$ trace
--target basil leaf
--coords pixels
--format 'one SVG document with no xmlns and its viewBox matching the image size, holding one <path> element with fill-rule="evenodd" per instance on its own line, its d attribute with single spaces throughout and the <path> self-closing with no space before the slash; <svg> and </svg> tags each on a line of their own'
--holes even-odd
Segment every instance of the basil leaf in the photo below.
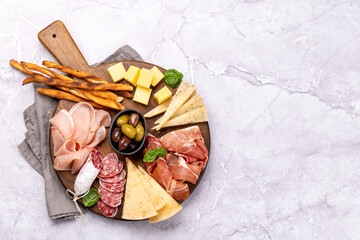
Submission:
<svg viewBox="0 0 360 240">
<path fill-rule="evenodd" d="M 157 156 L 161 157 L 165 157 L 167 152 L 165 148 L 163 147 L 159 148 L 156 148 L 155 151 L 157 152 Z"/>
<path fill-rule="evenodd" d="M 170 69 L 165 72 L 164 77 L 165 83 L 171 87 L 171 88 L 175 88 L 181 83 L 183 76 L 183 74 L 174 69 Z"/>
<path fill-rule="evenodd" d="M 152 162 L 156 159 L 157 155 L 156 151 L 154 150 L 148 150 L 145 154 L 143 160 L 145 162 Z"/>
<path fill-rule="evenodd" d="M 87 207 L 91 207 L 96 204 L 98 200 L 100 197 L 100 196 L 97 190 L 93 188 L 91 188 L 89 192 L 82 198 L 83 204 Z"/>
</svg>

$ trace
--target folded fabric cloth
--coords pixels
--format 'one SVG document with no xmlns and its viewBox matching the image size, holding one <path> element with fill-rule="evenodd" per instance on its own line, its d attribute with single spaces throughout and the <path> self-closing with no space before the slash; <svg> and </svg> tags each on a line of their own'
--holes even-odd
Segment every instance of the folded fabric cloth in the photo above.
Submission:
<svg viewBox="0 0 360 240">
<path fill-rule="evenodd" d="M 45 181 L 45 191 L 48 214 L 51 219 L 58 219 L 74 217 L 78 214 L 78 212 L 72 200 L 65 193 L 65 189 L 58 177 L 52 165 L 49 146 L 49 135 L 50 125 L 49 120 L 52 116 L 58 100 L 36 93 L 38 87 L 49 87 L 42 84 L 34 84 L 35 99 L 35 103 L 28 107 L 24 112 L 24 118 L 25 124 L 28 130 L 25 135 L 25 139 L 18 145 L 18 148 L 28 162 L 38 173 L 44 177 Z M 125 60 L 132 60 L 143 61 L 140 55 L 133 49 L 129 46 L 125 45 L 101 62 L 91 65 L 94 67 L 110 62 Z"/>
</svg>

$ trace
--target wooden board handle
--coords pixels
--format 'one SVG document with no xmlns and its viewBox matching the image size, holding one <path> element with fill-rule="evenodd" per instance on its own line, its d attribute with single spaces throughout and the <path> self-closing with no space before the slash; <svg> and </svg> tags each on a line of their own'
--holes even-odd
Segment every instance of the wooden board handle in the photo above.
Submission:
<svg viewBox="0 0 360 240">
<path fill-rule="evenodd" d="M 57 20 L 44 29 L 40 33 L 39 31 L 38 37 L 40 41 L 49 51 L 57 60 L 60 63 L 65 66 L 71 67 L 76 69 L 80 69 L 86 72 L 90 68 L 85 59 L 67 29 L 62 21 Z"/>
</svg>

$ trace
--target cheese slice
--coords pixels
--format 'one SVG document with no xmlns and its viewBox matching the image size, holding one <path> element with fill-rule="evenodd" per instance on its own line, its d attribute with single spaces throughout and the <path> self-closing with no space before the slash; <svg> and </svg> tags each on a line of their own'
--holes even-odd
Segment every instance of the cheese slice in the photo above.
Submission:
<svg viewBox="0 0 360 240">
<path fill-rule="evenodd" d="M 130 220 L 138 220 L 145 219 L 158 215 L 150 199 L 145 190 L 139 175 L 140 173 L 136 167 L 129 158 L 126 158 L 127 172 L 127 180 L 125 193 L 123 213 L 122 218 Z"/>
<path fill-rule="evenodd" d="M 112 79 L 115 83 L 120 81 L 121 80 L 125 77 L 126 71 L 125 67 L 124 67 L 122 62 L 120 62 L 108 68 L 107 70 Z"/>
<path fill-rule="evenodd" d="M 135 86 L 137 86 L 137 81 L 140 73 L 140 69 L 137 67 L 130 65 L 130 66 L 125 74 L 124 79 Z"/>
<path fill-rule="evenodd" d="M 163 79 L 164 75 L 155 65 L 151 70 L 153 73 L 153 78 L 151 84 L 154 87 Z"/>
<path fill-rule="evenodd" d="M 195 96 L 191 98 L 182 106 L 178 109 L 169 121 L 174 118 L 183 114 L 187 112 L 192 111 L 196 109 L 201 107 L 205 107 L 200 95 L 196 94 Z M 161 118 L 160 118 L 155 121 L 155 124 L 158 124 L 161 120 Z"/>
<path fill-rule="evenodd" d="M 140 72 L 140 74 L 137 81 L 137 85 L 146 88 L 150 88 L 151 83 L 153 78 L 153 72 L 150 70 L 143 68 L 142 68 Z"/>
<path fill-rule="evenodd" d="M 154 97 L 156 101 L 157 101 L 159 105 L 160 104 L 164 102 L 170 98 L 172 97 L 172 93 L 165 85 L 164 87 L 154 94 Z"/>
<path fill-rule="evenodd" d="M 172 100 L 172 98 L 171 98 L 167 100 L 161 104 L 151 110 L 144 115 L 145 118 L 150 118 L 160 114 L 166 111 Z"/>
<path fill-rule="evenodd" d="M 168 127 L 181 125 L 204 122 L 208 121 L 208 116 L 207 111 L 205 107 L 201 107 L 199 108 L 198 108 L 189 112 L 187 112 L 177 117 L 171 119 L 164 124 L 163 127 Z M 157 126 L 156 126 L 152 128 L 155 129 L 156 129 Z"/>
<path fill-rule="evenodd" d="M 133 101 L 144 104 L 144 105 L 148 105 L 149 100 L 151 95 L 152 89 L 146 88 L 139 86 L 138 86 L 135 91 L 134 98 L 133 96 Z"/>
<path fill-rule="evenodd" d="M 158 215 L 149 218 L 150 223 L 153 223 L 165 220 L 173 216 L 179 212 L 182 208 L 162 187 L 141 167 L 139 165 L 139 170 L 142 175 L 146 178 L 152 187 L 153 187 L 166 203 L 165 207 L 161 208 L 163 209 L 158 210 Z"/>
<path fill-rule="evenodd" d="M 164 200 L 162 198 L 157 192 L 151 185 L 143 174 L 139 171 L 138 172 L 139 176 L 146 192 L 148 195 L 156 211 L 157 211 L 163 208 L 166 204 Z"/>
<path fill-rule="evenodd" d="M 176 93 L 167 110 L 156 128 L 158 132 L 163 126 L 175 113 L 190 97 L 194 92 L 195 90 L 195 86 L 185 81 L 182 81 Z"/>
</svg>

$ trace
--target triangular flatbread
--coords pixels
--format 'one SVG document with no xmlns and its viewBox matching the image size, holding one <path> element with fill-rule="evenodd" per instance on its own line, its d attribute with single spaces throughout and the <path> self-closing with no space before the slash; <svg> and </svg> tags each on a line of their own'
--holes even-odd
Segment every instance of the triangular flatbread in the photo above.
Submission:
<svg viewBox="0 0 360 240">
<path fill-rule="evenodd" d="M 175 113 L 190 97 L 194 92 L 196 88 L 195 87 L 195 86 L 185 81 L 182 81 L 169 106 L 164 114 L 164 115 L 156 128 L 158 132 L 163 126 Z"/>
<path fill-rule="evenodd" d="M 201 107 L 205 107 L 200 95 L 195 95 L 195 96 L 190 98 L 184 105 L 179 108 L 171 118 L 169 121 L 174 118 L 183 114 L 187 112 L 192 111 L 196 109 Z M 155 124 L 158 124 L 161 120 L 163 118 L 160 118 L 155 121 Z M 165 122 L 165 124 L 164 127 L 166 124 Z"/>
<path fill-rule="evenodd" d="M 163 126 L 164 128 L 167 127 L 182 125 L 193 123 L 205 122 L 208 121 L 208 116 L 207 111 L 205 107 L 202 107 L 186 113 L 185 113 L 166 122 Z M 153 129 L 157 127 L 155 125 L 155 127 Z"/>
</svg>

